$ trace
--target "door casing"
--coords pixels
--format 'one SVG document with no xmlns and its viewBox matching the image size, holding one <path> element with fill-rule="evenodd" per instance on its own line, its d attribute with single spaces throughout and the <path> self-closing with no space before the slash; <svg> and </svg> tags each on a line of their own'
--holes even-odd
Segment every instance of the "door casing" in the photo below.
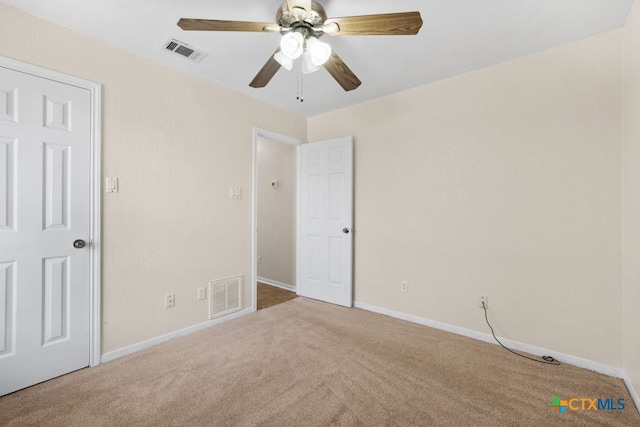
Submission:
<svg viewBox="0 0 640 427">
<path fill-rule="evenodd" d="M 299 146 L 309 143 L 308 142 L 255 127 L 254 130 L 253 159 L 252 224 L 252 286 L 251 290 L 252 294 L 252 310 L 257 311 L 257 216 L 258 209 L 257 202 L 257 178 L 258 158 L 257 154 L 258 140 L 260 137 L 283 143 Z M 299 222 L 300 214 L 300 171 L 300 159 L 298 154 L 296 177 L 298 182 L 296 196 L 296 217 L 298 220 L 298 226 L 296 229 L 296 282 L 295 284 L 297 293 L 300 294 L 300 244 L 299 240 L 300 236 Z M 353 235 L 353 218 L 349 218 L 349 224 L 345 224 Z M 353 289 L 351 295 L 351 306 L 353 303 Z M 351 263 L 353 262 L 352 253 L 351 254 Z M 349 274 L 352 276 L 352 267 Z"/>
<path fill-rule="evenodd" d="M 253 166 L 252 217 L 252 299 L 252 311 L 257 311 L 257 221 L 258 214 L 257 191 L 257 178 L 258 158 L 257 154 L 258 140 L 260 137 L 282 143 L 298 146 L 306 142 L 301 140 L 259 128 L 254 128 L 253 149 Z M 296 216 L 298 215 L 296 201 Z"/>
<path fill-rule="evenodd" d="M 90 335 L 89 356 L 90 366 L 94 366 L 100 363 L 101 350 L 100 346 L 101 338 L 100 332 L 101 318 L 100 306 L 101 284 L 101 274 L 100 270 L 101 262 L 101 201 L 100 197 L 101 167 L 101 84 L 71 76 L 44 68 L 0 56 L 0 67 L 73 86 L 79 87 L 88 90 L 90 94 L 90 154 L 91 158 L 90 163 L 90 233 L 89 237 L 91 244 L 90 249 L 90 264 L 89 268 L 90 274 Z"/>
</svg>

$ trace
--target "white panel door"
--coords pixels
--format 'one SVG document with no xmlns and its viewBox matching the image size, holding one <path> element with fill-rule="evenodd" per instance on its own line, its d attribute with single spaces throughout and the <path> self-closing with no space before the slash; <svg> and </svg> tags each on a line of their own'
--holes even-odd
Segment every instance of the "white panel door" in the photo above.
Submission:
<svg viewBox="0 0 640 427">
<path fill-rule="evenodd" d="M 299 186 L 298 279 L 299 295 L 344 306 L 351 307 L 353 302 L 352 276 L 353 206 L 353 145 L 351 137 L 347 137 L 298 146 Z"/>
<path fill-rule="evenodd" d="M 0 396 L 89 365 L 90 325 L 90 290 L 89 247 L 74 248 L 90 237 L 90 94 L 88 90 L 0 67 Z"/>
</svg>

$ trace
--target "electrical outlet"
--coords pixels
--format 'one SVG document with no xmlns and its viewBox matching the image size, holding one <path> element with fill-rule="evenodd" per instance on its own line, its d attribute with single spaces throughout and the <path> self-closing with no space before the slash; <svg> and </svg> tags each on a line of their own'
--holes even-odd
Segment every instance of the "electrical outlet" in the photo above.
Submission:
<svg viewBox="0 0 640 427">
<path fill-rule="evenodd" d="M 408 282 L 406 281 L 401 281 L 400 290 L 402 292 L 408 292 Z"/>
<path fill-rule="evenodd" d="M 488 296 L 480 296 L 479 299 L 479 303 L 478 305 L 480 309 L 487 308 L 488 310 Z"/>
<path fill-rule="evenodd" d="M 199 287 L 198 290 L 197 299 L 200 300 L 204 300 L 206 297 L 206 287 Z"/>
<path fill-rule="evenodd" d="M 171 294 L 169 294 L 165 295 L 165 308 L 170 309 L 168 308 L 173 308 L 175 305 L 175 294 L 173 293 Z"/>
</svg>

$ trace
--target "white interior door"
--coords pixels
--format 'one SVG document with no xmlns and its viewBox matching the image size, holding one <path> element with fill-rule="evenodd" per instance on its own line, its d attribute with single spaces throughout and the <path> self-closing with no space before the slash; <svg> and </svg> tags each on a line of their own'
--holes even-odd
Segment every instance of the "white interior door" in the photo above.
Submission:
<svg viewBox="0 0 640 427">
<path fill-rule="evenodd" d="M 298 147 L 299 202 L 298 263 L 298 279 L 299 295 L 348 307 L 353 305 L 352 271 L 353 213 L 353 144 L 351 136 L 337 139 L 308 144 Z"/>
<path fill-rule="evenodd" d="M 0 67 L 0 396 L 8 393 L 89 365 L 90 347 L 90 270 L 89 263 L 91 156 L 91 96 L 88 90 Z"/>
</svg>

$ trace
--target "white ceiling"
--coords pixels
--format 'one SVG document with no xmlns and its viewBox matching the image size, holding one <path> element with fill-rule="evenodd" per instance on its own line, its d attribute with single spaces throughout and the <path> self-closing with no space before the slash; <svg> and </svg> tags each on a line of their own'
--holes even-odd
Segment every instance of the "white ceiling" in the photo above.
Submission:
<svg viewBox="0 0 640 427">
<path fill-rule="evenodd" d="M 412 11 L 416 10 L 421 13 L 424 24 L 418 36 L 346 36 L 324 37 L 363 83 L 358 89 L 345 93 L 324 69 L 304 77 L 304 104 L 296 100 L 297 73 L 281 69 L 266 88 L 254 89 L 247 86 L 278 45 L 280 36 L 276 33 L 204 32 L 184 32 L 176 24 L 179 17 L 272 22 L 282 0 L 0 0 L 38 16 L 128 50 L 167 66 L 201 77 L 217 84 L 285 109 L 308 117 L 453 76 L 624 26 L 634 0 L 408 0 L 391 2 L 387 0 L 320 0 L 330 17 Z M 164 50 L 163 45 L 171 37 L 208 52 L 208 57 L 198 64 Z"/>
</svg>

